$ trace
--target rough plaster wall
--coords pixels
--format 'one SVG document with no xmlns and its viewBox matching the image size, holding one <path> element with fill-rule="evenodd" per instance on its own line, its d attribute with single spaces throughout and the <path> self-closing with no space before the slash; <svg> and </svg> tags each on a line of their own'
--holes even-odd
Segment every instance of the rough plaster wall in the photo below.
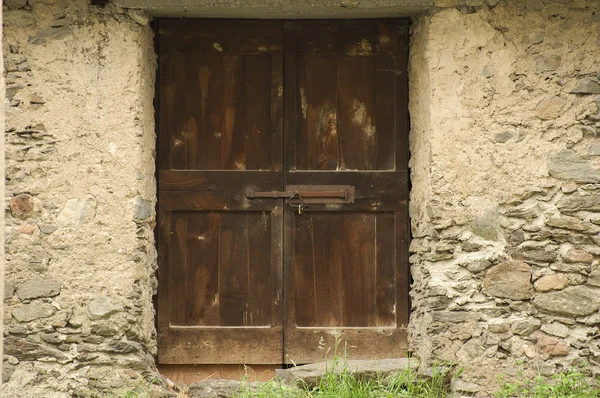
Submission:
<svg viewBox="0 0 600 398">
<path fill-rule="evenodd" d="M 151 296 L 157 283 L 153 279 L 156 258 L 153 240 L 155 185 L 154 176 L 154 114 L 153 107 L 155 59 L 151 28 L 140 25 L 118 10 L 92 7 L 84 0 L 5 1 L 9 7 L 4 14 L 4 53 L 7 89 L 6 114 L 7 167 L 6 214 L 5 370 L 2 396 L 21 397 L 65 397 L 78 392 L 84 396 L 92 390 L 114 389 L 139 379 L 138 373 L 152 369 L 155 350 L 154 320 Z"/>
<path fill-rule="evenodd" d="M 584 363 L 596 374 L 600 373 L 600 340 L 598 336 L 600 293 L 600 123 L 600 3 L 593 1 L 523 1 L 504 1 L 494 7 L 456 10 L 448 9 L 415 20 L 411 48 L 410 93 L 412 172 L 411 212 L 413 236 L 411 259 L 414 282 L 410 340 L 414 353 L 426 360 L 441 359 L 458 363 L 467 370 L 457 389 L 465 393 L 480 394 L 495 387 L 498 373 L 515 373 L 515 360 L 524 360 L 529 371 L 547 374 Z"/>
<path fill-rule="evenodd" d="M 5 161 L 4 157 L 5 147 L 4 131 L 5 119 L 5 115 L 4 106 L 0 110 L 0 131 L 2 135 L 0 138 L 0 194 L 4 196 L 5 188 Z M 4 274 L 5 254 L 4 245 L 0 243 L 0 281 L 4 281 Z M 4 211 L 0 211 L 0 242 L 4 242 L 4 232 L 5 218 Z M 5 98 L 5 92 L 4 88 L 5 84 L 4 79 L 4 73 L 0 77 L 0 103 L 4 104 Z M 3 330 L 4 308 L 3 304 L 0 308 L 0 330 Z M 3 354 L 3 335 L 0 335 L 0 355 Z M 0 282 L 0 297 L 4 297 L 4 284 Z M 3 59 L 0 57 L 0 70 L 3 70 Z M 3 10 L 0 9 L 0 21 L 2 18 Z M 3 44 L 0 39 L 0 51 L 2 50 Z M 1 38 L 3 29 L 0 25 L 0 36 Z M 0 372 L 2 369 L 2 365 L 0 362 Z M 3 382 L 0 379 L 0 384 Z"/>
</svg>

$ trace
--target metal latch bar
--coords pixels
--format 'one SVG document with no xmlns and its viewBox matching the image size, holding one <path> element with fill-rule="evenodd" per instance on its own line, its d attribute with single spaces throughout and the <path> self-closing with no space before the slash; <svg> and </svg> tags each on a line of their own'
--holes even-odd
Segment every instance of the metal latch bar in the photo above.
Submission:
<svg viewBox="0 0 600 398">
<path fill-rule="evenodd" d="M 354 186 L 340 185 L 288 185 L 286 191 L 248 191 L 245 196 L 249 199 L 271 198 L 273 199 L 288 198 L 301 198 L 306 203 L 353 203 L 355 190 Z"/>
</svg>

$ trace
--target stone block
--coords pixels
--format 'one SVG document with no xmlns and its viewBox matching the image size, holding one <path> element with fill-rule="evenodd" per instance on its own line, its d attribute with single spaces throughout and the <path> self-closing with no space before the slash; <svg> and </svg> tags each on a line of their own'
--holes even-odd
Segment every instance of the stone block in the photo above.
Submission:
<svg viewBox="0 0 600 398">
<path fill-rule="evenodd" d="M 559 117 L 563 114 L 563 109 L 566 105 L 566 101 L 558 97 L 551 97 L 541 101 L 536 108 L 535 113 L 536 117 L 542 120 L 548 120 L 555 119 Z"/>
<path fill-rule="evenodd" d="M 57 218 L 57 220 L 63 223 L 79 226 L 92 219 L 95 217 L 96 200 L 92 195 L 88 195 L 82 199 L 69 199 Z"/>
<path fill-rule="evenodd" d="M 532 295 L 531 270 L 530 266 L 523 262 L 519 261 L 506 261 L 490 269 L 485 276 L 483 283 L 483 293 L 493 297 L 506 298 L 517 300 L 530 299 Z"/>
<path fill-rule="evenodd" d="M 569 337 L 567 336 L 571 333 L 568 327 L 562 323 L 554 322 L 555 323 L 544 325 L 540 328 L 543 332 L 553 336 L 564 338 Z"/>
<path fill-rule="evenodd" d="M 557 206 L 561 212 L 571 213 L 581 211 L 600 212 L 600 193 L 591 192 L 584 195 L 579 193 L 576 193 L 572 195 L 563 197 L 557 202 Z"/>
<path fill-rule="evenodd" d="M 543 276 L 535 282 L 534 286 L 537 291 L 542 292 L 554 291 L 561 290 L 565 288 L 569 285 L 569 281 L 568 277 L 562 274 L 553 274 L 549 275 Z"/>
<path fill-rule="evenodd" d="M 565 255 L 563 255 L 563 261 L 571 263 L 586 263 L 591 264 L 593 260 L 593 256 L 589 253 L 583 250 L 577 249 L 569 249 Z"/>
<path fill-rule="evenodd" d="M 572 91 L 572 93 L 579 94 L 600 94 L 600 81 L 596 79 L 588 77 L 580 79 L 576 86 Z"/>
<path fill-rule="evenodd" d="M 71 26 L 61 26 L 63 27 L 52 28 L 45 30 L 39 32 L 29 38 L 29 44 L 43 44 L 48 41 L 57 40 L 63 39 L 72 34 Z"/>
<path fill-rule="evenodd" d="M 434 322 L 450 323 L 461 323 L 471 321 L 476 321 L 481 317 L 476 312 L 460 311 L 434 311 L 430 313 Z"/>
<path fill-rule="evenodd" d="M 15 308 L 12 312 L 12 316 L 19 322 L 28 322 L 40 318 L 46 318 L 50 316 L 54 313 L 52 306 L 48 304 L 35 302 L 28 304 Z"/>
<path fill-rule="evenodd" d="M 591 272 L 588 277 L 588 285 L 595 287 L 600 287 L 600 270 L 595 270 Z"/>
<path fill-rule="evenodd" d="M 589 160 L 584 159 L 572 150 L 563 150 L 551 156 L 548 162 L 549 174 L 556 178 L 567 180 L 571 180 L 582 183 L 596 183 L 600 182 L 600 170 L 593 168 Z"/>
<path fill-rule="evenodd" d="M 557 217 L 553 217 L 546 221 L 546 225 L 553 227 L 560 228 L 582 232 L 586 232 L 590 230 L 593 226 L 589 223 L 582 222 L 579 218 L 568 216 L 561 216 Z"/>
<path fill-rule="evenodd" d="M 95 298 L 88 303 L 88 317 L 93 320 L 105 319 L 118 312 L 121 311 L 121 307 L 113 304 L 110 298 L 105 296 L 100 296 Z"/>
<path fill-rule="evenodd" d="M 141 198 L 137 196 L 135 203 L 135 219 L 140 220 L 144 220 L 150 218 L 152 214 L 152 202 Z"/>
<path fill-rule="evenodd" d="M 34 209 L 34 204 L 32 195 L 26 194 L 19 194 L 12 198 L 10 202 L 10 209 L 13 216 L 18 218 L 25 219 L 31 215 Z"/>
<path fill-rule="evenodd" d="M 35 361 L 41 358 L 46 358 L 50 357 L 58 360 L 62 360 L 66 359 L 66 355 L 60 351 L 44 345 L 19 337 L 11 336 L 6 336 L 4 342 L 4 355 L 10 355 L 16 358 L 20 361 Z"/>
<path fill-rule="evenodd" d="M 471 228 L 474 233 L 479 236 L 485 239 L 490 240 L 497 240 L 498 226 L 499 226 L 498 215 L 495 209 L 488 209 L 481 215 L 474 220 L 471 224 Z"/>
<path fill-rule="evenodd" d="M 584 286 L 570 287 L 558 292 L 546 293 L 539 294 L 534 298 L 533 303 L 537 309 L 543 312 L 560 315 L 567 317 L 581 317 L 590 315 L 598 311 L 599 306 L 598 301 L 599 299 L 594 291 Z"/>
<path fill-rule="evenodd" d="M 568 355 L 569 351 L 569 347 L 567 343 L 554 337 L 542 336 L 539 337 L 536 345 L 538 349 L 542 352 L 551 356 L 564 356 Z"/>
<path fill-rule="evenodd" d="M 61 287 L 60 283 L 52 279 L 46 278 L 34 278 L 24 282 L 16 288 L 16 295 L 22 300 L 27 300 L 45 297 L 52 297 L 58 295 Z"/>
<path fill-rule="evenodd" d="M 409 370 L 413 370 L 417 372 L 419 368 L 419 364 L 416 360 L 407 358 L 396 358 L 392 359 L 370 360 L 348 360 L 345 368 L 340 365 L 334 366 L 332 362 L 322 362 L 294 367 L 289 369 L 277 369 L 275 378 L 289 385 L 296 385 L 300 383 L 310 387 L 317 385 L 319 381 L 328 371 L 338 375 L 344 370 L 358 378 L 363 379 L 375 379 L 379 377 L 385 378 L 399 372 Z"/>
<path fill-rule="evenodd" d="M 4 0 L 4 5 L 8 7 L 10 9 L 18 9 L 27 6 L 27 0 Z"/>
<path fill-rule="evenodd" d="M 5 280 L 4 283 L 4 300 L 6 300 L 12 297 L 13 296 L 15 292 L 15 288 L 14 281 L 10 280 Z"/>
<path fill-rule="evenodd" d="M 527 336 L 531 334 L 540 328 L 541 324 L 541 320 L 534 318 L 527 318 L 525 319 L 519 319 L 514 321 L 511 325 L 511 330 L 514 334 L 523 336 Z"/>
</svg>

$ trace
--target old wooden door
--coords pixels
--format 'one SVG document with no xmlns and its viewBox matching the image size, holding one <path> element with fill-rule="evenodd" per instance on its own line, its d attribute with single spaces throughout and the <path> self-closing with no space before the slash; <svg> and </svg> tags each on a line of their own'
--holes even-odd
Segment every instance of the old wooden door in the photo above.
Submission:
<svg viewBox="0 0 600 398">
<path fill-rule="evenodd" d="M 304 363 L 323 359 L 322 344 L 331 344 L 336 332 L 347 338 L 352 358 L 380 358 L 405 354 L 408 313 L 408 254 L 407 89 L 406 84 L 407 22 L 403 20 L 331 21 L 276 21 L 162 20 L 159 26 L 159 184 L 159 281 L 158 304 L 159 364 L 225 363 Z M 306 192 L 330 192 L 343 187 L 353 192 L 348 200 L 312 197 Z M 297 207 L 300 195 L 305 202 L 300 213 Z M 255 197 L 260 191 L 274 197 Z M 298 193 L 290 206 L 288 196 Z"/>
<path fill-rule="evenodd" d="M 284 103 L 286 120 L 285 185 L 311 184 L 355 187 L 355 203 L 341 204 L 308 204 L 301 215 L 286 205 L 284 214 L 285 226 L 284 287 L 285 305 L 284 342 L 285 362 L 307 363 L 323 358 L 318 342 L 331 346 L 333 331 L 341 333 L 348 343 L 352 358 L 382 358 L 401 355 L 406 349 L 405 327 L 408 320 L 408 225 L 407 208 L 408 186 L 407 155 L 408 133 L 406 72 L 407 36 L 406 21 L 365 21 L 286 22 Z"/>
</svg>

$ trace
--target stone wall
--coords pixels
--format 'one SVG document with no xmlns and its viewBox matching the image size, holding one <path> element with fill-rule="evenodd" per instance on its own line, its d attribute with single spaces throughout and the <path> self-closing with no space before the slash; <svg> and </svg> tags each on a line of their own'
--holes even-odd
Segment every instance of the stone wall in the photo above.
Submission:
<svg viewBox="0 0 600 398">
<path fill-rule="evenodd" d="M 5 354 L 2 395 L 9 397 L 46 397 L 95 396 L 95 392 L 135 384 L 139 374 L 152 369 L 156 346 L 151 296 L 157 283 L 153 278 L 156 257 L 153 241 L 155 184 L 154 179 L 154 113 L 153 108 L 155 59 L 151 28 L 135 22 L 120 9 L 90 6 L 88 0 L 5 0 L 4 51 L 7 101 L 6 106 L 6 207 Z"/>
<path fill-rule="evenodd" d="M 414 20 L 410 68 L 411 154 L 411 214 L 413 238 L 411 249 L 413 311 L 410 326 L 410 342 L 414 354 L 428 361 L 439 359 L 453 362 L 466 369 L 457 389 L 480 395 L 496 386 L 496 376 L 501 373 L 514 374 L 517 370 L 516 361 L 522 361 L 527 372 L 547 374 L 585 364 L 592 373 L 600 373 L 600 146 L 600 5 L 597 1 L 530 0 L 526 1 L 503 1 L 494 6 L 443 10 Z"/>
</svg>

